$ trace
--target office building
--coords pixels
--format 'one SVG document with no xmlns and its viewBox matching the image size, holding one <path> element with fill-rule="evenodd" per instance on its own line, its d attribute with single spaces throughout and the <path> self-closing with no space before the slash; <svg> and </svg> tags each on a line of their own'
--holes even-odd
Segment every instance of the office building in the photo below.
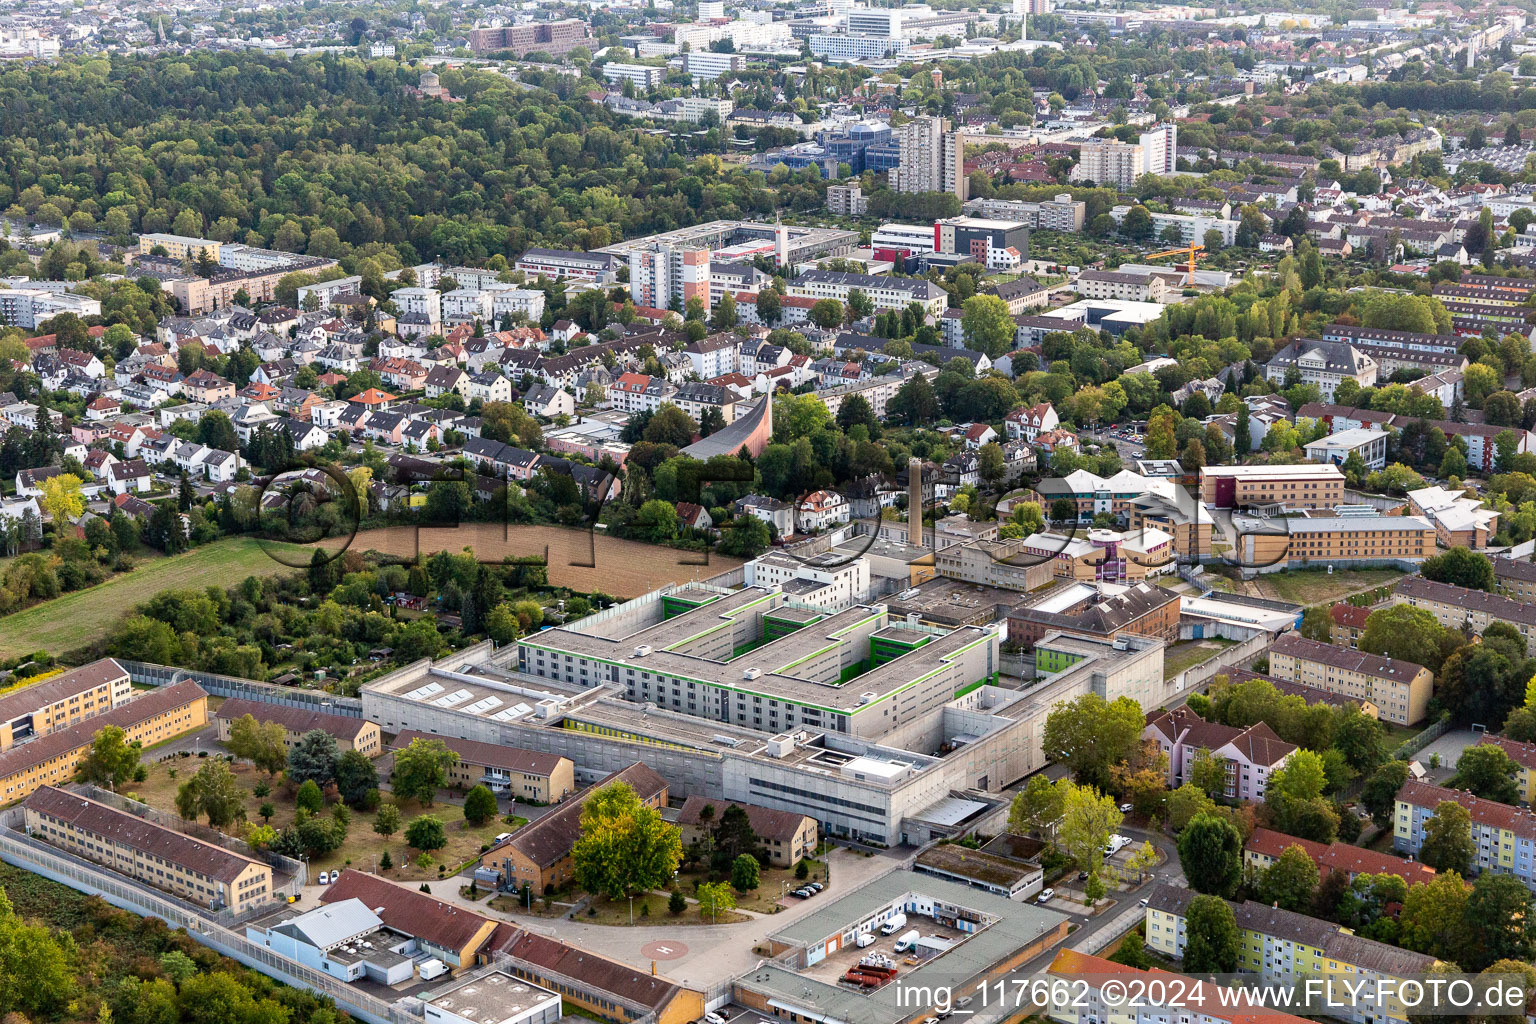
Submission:
<svg viewBox="0 0 1536 1024">
<path fill-rule="evenodd" d="M 872 234 L 870 244 L 876 259 L 890 260 L 899 264 L 909 256 L 933 252 L 939 243 L 939 229 L 933 225 L 887 223 L 882 225 Z"/>
<path fill-rule="evenodd" d="M 1296 633 L 1287 633 L 1276 639 L 1269 650 L 1269 674 L 1279 679 L 1295 682 L 1369 702 L 1376 707 L 1380 718 L 1398 725 L 1413 725 L 1424 718 L 1432 691 L 1433 675 L 1427 668 L 1413 663 L 1371 654 L 1305 638 Z"/>
<path fill-rule="evenodd" d="M 1266 379 L 1281 385 L 1293 369 L 1299 374 L 1301 382 L 1317 385 L 1325 402 L 1332 402 L 1338 385 L 1347 379 L 1353 380 L 1363 388 L 1373 386 L 1377 380 L 1378 368 L 1375 360 L 1347 343 L 1299 339 L 1292 341 L 1276 353 L 1265 366 Z"/>
<path fill-rule="evenodd" d="M 807 42 L 812 54 L 829 62 L 846 63 L 904 57 L 910 48 L 907 39 L 894 37 L 840 34 L 814 34 L 808 37 Z"/>
<path fill-rule="evenodd" d="M 1241 905 L 1231 904 L 1238 930 L 1238 973 L 1255 975 L 1262 982 L 1293 984 L 1298 976 L 1367 983 L 1353 990 L 1353 996 L 1337 993 L 1329 1014 L 1356 1024 L 1407 1024 L 1408 1010 L 1396 996 L 1401 981 L 1430 974 L 1438 962 L 1432 957 L 1359 936 L 1339 925 L 1249 900 Z M 1186 917 L 1196 892 L 1158 882 L 1148 898 L 1145 920 L 1147 946 L 1165 956 L 1182 958 L 1187 940 Z M 1379 1003 L 1375 997 L 1379 992 L 1386 996 Z M 1268 1021 L 1269 1010 L 1258 1014 Z M 1390 984 L 1375 985 L 1377 979 Z"/>
<path fill-rule="evenodd" d="M 647 90 L 660 85 L 666 75 L 666 67 L 615 62 L 607 62 L 602 67 L 602 73 L 605 80 L 611 82 L 629 81 L 639 90 Z"/>
<path fill-rule="evenodd" d="M 33 331 L 49 319 L 62 313 L 73 313 L 80 317 L 101 315 L 101 303 L 92 297 L 67 292 L 36 288 L 0 288 L 0 323 Z"/>
<path fill-rule="evenodd" d="M 517 261 L 513 268 L 533 278 L 541 276 L 553 279 L 568 279 L 608 286 L 616 281 L 618 268 L 622 262 L 617 256 L 602 252 L 587 252 L 534 248 L 526 251 Z"/>
<path fill-rule="evenodd" d="M 976 217 L 1021 223 L 1032 229 L 1043 229 L 1073 233 L 1082 232 L 1086 222 L 1086 202 L 1072 200 L 1070 193 L 1060 193 L 1051 200 L 1038 202 L 989 198 L 972 198 L 965 203 L 965 213 Z"/>
<path fill-rule="evenodd" d="M 1100 140 L 1084 143 L 1079 149 L 1079 164 L 1072 170 L 1072 178 L 1097 185 L 1129 188 L 1144 171 L 1145 159 L 1142 146 L 1110 140 Z"/>
<path fill-rule="evenodd" d="M 469 44 L 472 51 L 479 53 L 510 51 L 519 56 L 535 52 L 546 53 L 554 57 L 560 57 L 579 46 L 587 46 L 591 44 L 590 30 L 586 22 L 578 19 L 567 19 L 553 22 L 539 22 L 501 27 L 471 29 L 469 33 Z"/>
<path fill-rule="evenodd" d="M 960 132 L 952 131 L 949 120 L 928 116 L 919 116 L 893 130 L 893 140 L 899 149 L 899 165 L 889 174 L 892 190 L 905 193 L 946 192 L 955 195 L 963 202 L 968 198 L 968 180 L 964 170 L 964 139 Z M 882 14 L 899 15 L 898 10 L 881 10 Z"/>
<path fill-rule="evenodd" d="M 52 786 L 44 786 L 29 795 L 23 804 L 25 827 L 30 837 L 55 845 L 73 855 L 103 865 L 116 872 L 205 907 L 239 913 L 269 903 L 276 897 L 272 869 L 268 864 L 157 823 L 140 814 L 134 813 Z"/>
<path fill-rule="evenodd" d="M 698 299 L 706 309 L 710 309 L 710 250 L 687 248 L 658 242 L 629 254 L 630 279 L 628 284 L 635 305 L 668 310 L 675 303 L 678 310 L 686 310 L 689 300 Z"/>
<path fill-rule="evenodd" d="M 1417 575 L 1404 577 L 1394 588 L 1393 604 L 1407 604 L 1430 611 L 1442 626 L 1479 635 L 1495 622 L 1503 622 L 1513 626 L 1526 638 L 1528 653 L 1536 657 L 1536 605 L 1501 595 L 1471 590 L 1429 580 Z"/>
<path fill-rule="evenodd" d="M 1107 592 L 1090 583 L 1076 582 L 1050 590 L 1008 613 L 1008 634 L 1010 643 L 1038 649 L 1046 636 L 1064 634 L 1109 642 L 1128 636 L 1155 637 L 1170 641 L 1178 637 L 1181 603 L 1177 594 L 1143 581 L 1117 591 Z"/>
<path fill-rule="evenodd" d="M 1342 467 L 1352 454 L 1359 457 L 1365 469 L 1373 471 L 1385 468 L 1387 452 L 1387 432 L 1366 428 L 1356 428 L 1331 434 L 1305 445 L 1305 454 L 1310 461 L 1328 463 Z"/>
<path fill-rule="evenodd" d="M 448 769 L 449 785 L 467 789 L 482 784 L 499 795 L 536 804 L 556 804 L 577 792 L 573 764 L 567 757 L 454 737 L 438 736 L 409 729 L 399 732 L 392 744 L 392 750 L 403 750 L 416 740 L 439 740 L 458 756 L 458 761 Z"/>
<path fill-rule="evenodd" d="M 0 697 L 0 751 L 10 750 L 16 742 L 49 734 L 96 717 L 123 703 L 132 696 L 131 680 L 128 672 L 113 659 L 103 659 L 34 684 L 17 689 Z"/>
<path fill-rule="evenodd" d="M 228 742 L 233 724 L 247 714 L 260 724 L 275 722 L 283 727 L 285 748 L 290 749 L 306 734 L 313 731 L 321 731 L 334 738 L 340 751 L 356 750 L 373 759 L 383 753 L 381 734 L 377 724 L 361 718 L 330 714 L 303 708 L 231 697 L 224 701 L 215 713 L 219 742 Z"/>
<path fill-rule="evenodd" d="M 1013 249 L 1021 260 L 1029 257 L 1029 227 L 1021 221 L 998 220 L 967 216 L 939 220 L 933 229 L 938 252 L 969 254 L 985 265 L 994 250 Z"/>
<path fill-rule="evenodd" d="M 1083 270 L 1074 283 L 1075 290 L 1085 298 L 1157 303 L 1166 299 L 1167 286 L 1161 277 L 1154 275 L 1143 275 L 1113 271 Z"/>
<path fill-rule="evenodd" d="M 1338 467 L 1331 465 L 1278 465 L 1274 466 L 1217 466 L 1201 468 L 1201 501 L 1213 508 L 1241 508 L 1276 505 L 1297 509 L 1314 509 L 1333 508 L 1343 503 L 1344 477 Z"/>
<path fill-rule="evenodd" d="M 697 50 L 683 54 L 683 71 L 692 76 L 695 83 L 716 79 L 722 76 L 736 73 L 744 68 L 744 58 L 738 53 L 719 53 L 708 50 Z"/>
</svg>

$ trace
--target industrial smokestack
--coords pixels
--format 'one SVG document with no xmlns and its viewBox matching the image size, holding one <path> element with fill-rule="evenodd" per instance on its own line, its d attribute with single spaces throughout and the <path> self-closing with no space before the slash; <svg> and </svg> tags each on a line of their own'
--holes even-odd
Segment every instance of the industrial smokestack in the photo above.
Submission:
<svg viewBox="0 0 1536 1024">
<path fill-rule="evenodd" d="M 909 503 L 908 507 L 909 545 L 916 547 L 923 547 L 923 536 L 922 463 L 919 458 L 913 457 L 909 461 Z"/>
</svg>

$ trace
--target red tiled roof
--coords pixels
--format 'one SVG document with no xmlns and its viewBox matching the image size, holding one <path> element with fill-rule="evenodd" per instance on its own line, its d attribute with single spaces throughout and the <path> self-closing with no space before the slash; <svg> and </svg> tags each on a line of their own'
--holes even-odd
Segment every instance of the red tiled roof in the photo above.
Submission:
<svg viewBox="0 0 1536 1024">
<path fill-rule="evenodd" d="M 391 929 L 425 940 L 443 949 L 462 950 L 490 920 L 461 907 L 445 903 L 419 891 L 394 884 L 376 876 L 350 868 L 343 871 L 341 878 L 323 891 L 320 898 L 325 903 L 334 903 L 353 898 L 359 899 Z"/>
<path fill-rule="evenodd" d="M 1479 798 L 1468 792 L 1456 790 L 1410 779 L 1397 793 L 1397 801 L 1434 810 L 1442 802 L 1450 801 L 1458 803 L 1468 810 L 1472 823 L 1505 829 L 1522 838 L 1536 839 L 1536 812 L 1514 807 L 1491 800 Z"/>
<path fill-rule="evenodd" d="M 1364 607 L 1340 602 L 1333 605 L 1330 610 L 1330 615 L 1333 622 L 1341 626 L 1364 629 L 1371 609 Z"/>
</svg>

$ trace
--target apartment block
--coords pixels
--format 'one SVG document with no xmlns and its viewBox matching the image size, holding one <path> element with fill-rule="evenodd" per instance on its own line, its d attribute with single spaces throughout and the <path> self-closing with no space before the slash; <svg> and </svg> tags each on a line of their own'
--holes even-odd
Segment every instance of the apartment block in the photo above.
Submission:
<svg viewBox="0 0 1536 1024">
<path fill-rule="evenodd" d="M 525 802 L 539 804 L 557 803 L 576 792 L 573 761 L 563 756 L 465 739 L 435 735 L 414 730 L 402 730 L 393 740 L 392 749 L 401 750 L 417 739 L 440 740 L 458 756 L 458 762 L 449 769 L 449 785 L 467 789 L 481 784 L 502 795 L 509 795 Z"/>
<path fill-rule="evenodd" d="M 1279 505 L 1305 509 L 1332 508 L 1343 503 L 1345 478 L 1337 466 L 1300 464 L 1271 466 L 1215 466 L 1202 468 L 1200 474 L 1201 500 L 1212 508 L 1243 508 L 1256 506 Z"/>
<path fill-rule="evenodd" d="M 1169 1024 L 1258 1024 L 1307 1024 L 1307 1019 L 1268 1009 L 1258 1012 L 1242 1005 L 1228 1006 L 1212 984 L 1160 970 L 1142 970 L 1073 949 L 1061 949 L 1045 972 L 1065 988 L 1058 989 L 1066 998 L 1051 997 L 1050 1005 L 1038 1011 L 1048 1019 L 1065 1024 Z M 1014 0 L 1015 12 L 1038 3 L 1048 6 L 1050 0 Z M 1148 995 L 1127 1001 L 1121 993 L 1132 991 Z"/>
<path fill-rule="evenodd" d="M 312 731 L 321 731 L 335 738 L 341 751 L 358 750 L 373 759 L 383 753 L 381 732 L 377 724 L 364 719 L 313 711 L 303 708 L 232 697 L 224 701 L 214 714 L 220 742 L 228 742 L 233 724 L 247 714 L 260 724 L 275 722 L 283 726 L 285 748 L 290 749 L 306 734 Z"/>
<path fill-rule="evenodd" d="M 1422 863 L 1342 842 L 1323 844 L 1260 827 L 1255 829 L 1244 847 L 1244 865 L 1256 871 L 1265 869 L 1274 864 L 1290 847 L 1299 847 L 1318 866 L 1320 879 L 1325 879 L 1332 873 L 1343 872 L 1351 882 L 1359 874 L 1379 875 L 1392 873 L 1411 885 L 1432 881 L 1438 872 Z"/>
<path fill-rule="evenodd" d="M 1394 822 L 1394 846 L 1400 854 L 1418 856 L 1424 842 L 1424 825 L 1443 801 L 1458 803 L 1468 811 L 1475 853 L 1471 864 L 1474 874 L 1488 871 L 1513 875 L 1529 887 L 1536 889 L 1536 815 L 1532 811 L 1477 797 L 1467 792 L 1410 779 L 1399 791 L 1396 798 Z"/>
<path fill-rule="evenodd" d="M 1503 595 L 1527 602 L 1536 601 L 1536 564 L 1529 561 L 1503 556 L 1492 557 L 1497 588 Z"/>
<path fill-rule="evenodd" d="M 1407 604 L 1427 610 L 1445 627 L 1481 634 L 1494 622 L 1503 622 L 1515 627 L 1526 640 L 1528 653 L 1536 657 L 1536 605 L 1500 595 L 1471 590 L 1428 580 L 1417 574 L 1401 579 L 1394 589 L 1393 600 L 1395 604 Z"/>
<path fill-rule="evenodd" d="M 130 674 L 113 659 L 104 659 L 12 692 L 0 698 L 0 751 L 9 750 L 18 741 L 49 734 L 101 715 L 127 700 L 132 694 Z"/>
<path fill-rule="evenodd" d="M 1333 604 L 1330 610 L 1330 640 L 1334 645 L 1351 650 L 1358 650 L 1360 639 L 1364 632 L 1371 608 L 1341 602 Z"/>
<path fill-rule="evenodd" d="M 52 786 L 40 787 L 23 804 L 27 832 L 32 837 L 187 900 L 218 910 L 227 908 L 237 913 L 270 902 L 275 896 L 271 866 L 267 864 L 111 806 Z"/>
<path fill-rule="evenodd" d="M 944 192 L 955 194 L 963 203 L 968 197 L 968 179 L 964 170 L 964 136 L 952 130 L 949 120 L 922 115 L 893 130 L 893 141 L 900 151 L 899 165 L 889 173 L 892 190 L 905 193 Z M 872 14 L 897 16 L 901 12 L 881 9 L 868 12 Z"/>
<path fill-rule="evenodd" d="M 1410 725 L 1423 719 L 1432 692 L 1433 674 L 1425 667 L 1409 662 L 1350 650 L 1330 644 L 1306 639 L 1295 633 L 1285 633 L 1276 640 L 1269 650 L 1269 673 L 1274 677 L 1369 701 L 1377 706 L 1380 718 L 1401 725 Z"/>
<path fill-rule="evenodd" d="M 590 29 L 585 21 L 575 18 L 549 22 L 538 22 L 500 27 L 471 29 L 469 33 L 470 48 L 477 54 L 505 50 L 521 55 L 534 52 L 542 52 L 558 57 L 579 46 L 590 44 Z"/>
<path fill-rule="evenodd" d="M 156 247 L 162 247 L 167 257 L 174 260 L 194 260 L 205 254 L 216 262 L 220 259 L 221 243 L 216 240 L 165 233 L 149 233 L 139 236 L 139 254 L 150 255 Z"/>
<path fill-rule="evenodd" d="M 1518 767 L 1515 777 L 1519 793 L 1519 801 L 1526 804 L 1536 803 L 1536 743 L 1520 742 L 1485 733 L 1479 739 L 1480 745 L 1498 745 Z"/>
<path fill-rule="evenodd" d="M 1408 1021 L 1408 1010 L 1395 996 L 1398 981 L 1427 974 L 1438 964 L 1435 958 L 1362 937 L 1339 925 L 1252 901 L 1232 906 L 1239 933 L 1238 972 L 1257 976 L 1261 981 L 1291 984 L 1298 976 L 1326 979 L 1330 982 L 1366 983 L 1353 1000 L 1342 991 L 1334 994 L 1334 1015 L 1353 1024 L 1381 1024 Z M 1187 941 L 1186 916 L 1194 891 L 1159 883 L 1149 895 L 1146 912 L 1146 944 L 1166 956 L 1181 958 Z M 1374 998 L 1379 991 L 1387 995 L 1379 1002 Z"/>
<path fill-rule="evenodd" d="M 685 309 L 690 300 L 699 299 L 708 310 L 710 303 L 710 250 L 687 248 L 660 242 L 656 242 L 632 251 L 629 256 L 630 277 L 629 288 L 635 305 L 667 310 L 675 302 L 680 309 Z"/>
<path fill-rule="evenodd" d="M 1145 160 L 1143 148 L 1139 145 L 1107 140 L 1084 143 L 1079 150 L 1079 164 L 1071 171 L 1074 179 L 1102 186 L 1130 187 L 1145 170 Z"/>
<path fill-rule="evenodd" d="M 147 747 L 208 724 L 207 692 L 190 680 L 159 688 L 118 705 L 92 719 L 86 719 L 0 752 L 0 802 L 7 803 L 24 798 L 44 785 L 57 785 L 72 781 L 81 758 L 87 753 L 95 733 L 110 725 L 124 729 L 127 743 L 138 741 Z"/>
<path fill-rule="evenodd" d="M 1142 739 L 1153 741 L 1168 757 L 1168 786 L 1175 789 L 1185 782 L 1197 755 L 1206 750 L 1223 765 L 1225 777 L 1224 796 L 1230 800 L 1259 801 L 1264 799 L 1268 781 L 1299 748 L 1281 740 L 1270 727 L 1262 722 L 1243 729 L 1205 721 L 1187 706 L 1160 713 L 1146 724 Z"/>
<path fill-rule="evenodd" d="M 789 283 L 787 294 L 815 299 L 832 298 L 844 303 L 850 291 L 859 290 L 870 298 L 878 309 L 904 309 L 913 302 L 922 306 L 926 314 L 937 317 L 947 308 L 948 294 L 930 281 L 920 278 L 901 278 L 831 271 L 814 270 L 800 275 Z"/>
</svg>

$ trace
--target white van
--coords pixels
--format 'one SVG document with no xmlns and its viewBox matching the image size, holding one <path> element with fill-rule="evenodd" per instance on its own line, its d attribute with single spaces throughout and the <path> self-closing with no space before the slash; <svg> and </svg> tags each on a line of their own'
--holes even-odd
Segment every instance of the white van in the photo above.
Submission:
<svg viewBox="0 0 1536 1024">
<path fill-rule="evenodd" d="M 905 913 L 899 913 L 881 925 L 880 930 L 881 934 L 887 936 L 894 934 L 905 926 L 907 921 Z"/>
<path fill-rule="evenodd" d="M 418 969 L 418 973 L 421 980 L 431 980 L 448 973 L 448 967 L 441 960 L 434 958 L 423 962 Z"/>
<path fill-rule="evenodd" d="M 874 944 L 876 940 L 874 935 L 867 932 L 858 934 L 856 941 L 857 948 L 865 948 Z"/>
<path fill-rule="evenodd" d="M 897 940 L 894 945 L 894 952 L 899 953 L 903 953 L 915 949 L 917 943 L 920 937 L 920 932 L 916 929 L 912 929 L 902 934 Z"/>
</svg>

